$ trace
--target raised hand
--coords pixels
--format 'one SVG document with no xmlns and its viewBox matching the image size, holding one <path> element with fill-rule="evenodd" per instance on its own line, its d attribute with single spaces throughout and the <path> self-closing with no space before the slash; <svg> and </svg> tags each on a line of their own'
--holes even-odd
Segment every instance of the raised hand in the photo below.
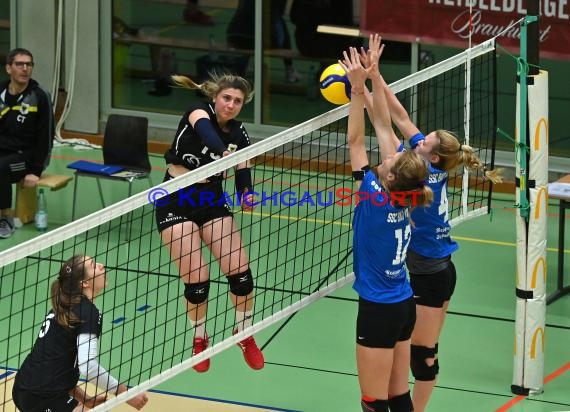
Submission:
<svg viewBox="0 0 570 412">
<path fill-rule="evenodd" d="M 379 60 L 383 52 L 385 44 L 380 43 L 382 39 L 380 35 L 376 34 L 371 34 L 369 37 L 369 46 L 368 50 L 366 54 L 366 63 L 365 67 L 369 75 L 373 74 L 377 71 L 379 71 Z"/>
<path fill-rule="evenodd" d="M 344 59 L 337 61 L 345 71 L 353 89 L 353 91 L 355 87 L 360 87 L 359 93 L 363 91 L 364 83 L 368 75 L 365 69 L 362 65 L 360 59 L 357 49 L 351 46 L 348 51 L 343 51 Z"/>
</svg>

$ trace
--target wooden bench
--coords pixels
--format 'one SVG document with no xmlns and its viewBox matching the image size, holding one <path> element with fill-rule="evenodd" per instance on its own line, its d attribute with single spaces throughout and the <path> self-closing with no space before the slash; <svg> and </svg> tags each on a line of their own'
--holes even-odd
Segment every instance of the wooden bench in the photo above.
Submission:
<svg viewBox="0 0 570 412">
<path fill-rule="evenodd" d="M 37 207 L 37 194 L 36 187 L 43 187 L 51 189 L 51 191 L 56 191 L 66 186 L 72 178 L 72 176 L 62 175 L 55 175 L 43 174 L 35 187 L 25 187 L 20 183 L 17 184 L 16 195 L 16 201 L 15 216 L 24 224 L 34 220 Z"/>
</svg>

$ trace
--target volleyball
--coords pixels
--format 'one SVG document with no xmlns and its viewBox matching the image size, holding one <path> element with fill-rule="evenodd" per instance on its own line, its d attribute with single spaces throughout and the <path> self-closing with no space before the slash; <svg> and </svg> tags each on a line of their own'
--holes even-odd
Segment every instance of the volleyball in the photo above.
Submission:
<svg viewBox="0 0 570 412">
<path fill-rule="evenodd" d="M 327 101 L 337 105 L 342 105 L 348 103 L 350 100 L 350 94 L 351 88 L 350 83 L 343 68 L 337 63 L 336 63 L 329 66 L 325 69 L 323 71 L 320 78 L 320 92 Z"/>
</svg>

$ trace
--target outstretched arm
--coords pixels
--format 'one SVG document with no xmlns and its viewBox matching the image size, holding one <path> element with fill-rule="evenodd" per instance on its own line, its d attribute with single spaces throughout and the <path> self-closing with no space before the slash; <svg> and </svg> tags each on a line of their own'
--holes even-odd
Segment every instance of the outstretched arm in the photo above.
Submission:
<svg viewBox="0 0 570 412">
<path fill-rule="evenodd" d="M 77 359 L 79 371 L 83 375 L 92 383 L 107 392 L 113 392 L 118 395 L 128 390 L 124 384 L 121 384 L 102 367 L 98 361 L 98 340 L 96 334 L 82 333 L 77 338 Z M 127 404 L 138 410 L 145 406 L 148 400 L 146 393 L 141 393 L 127 401 Z"/>
<path fill-rule="evenodd" d="M 374 119 L 373 118 L 373 98 L 372 94 L 368 88 L 365 83 L 364 88 L 364 105 L 369 119 L 371 124 L 373 124 Z M 362 65 L 366 66 L 364 63 Z"/>
<path fill-rule="evenodd" d="M 406 140 L 420 132 L 411 120 L 406 110 L 382 77 L 382 82 L 384 89 L 388 106 L 390 111 L 390 115 L 393 122 L 398 128 Z M 371 58 L 375 58 L 375 56 L 369 56 L 363 48 L 361 48 L 360 55 L 364 65 L 367 67 L 374 62 L 367 62 Z M 376 40 L 371 34 L 369 47 L 373 47 Z M 380 67 L 378 64 L 378 69 L 380 72 Z"/>
<path fill-rule="evenodd" d="M 384 46 L 381 42 L 381 38 L 378 34 L 370 35 L 369 48 L 367 55 L 367 72 L 372 82 L 373 98 L 373 118 L 374 127 L 377 137 L 382 160 L 385 160 L 387 156 L 394 154 L 400 145 L 400 143 L 392 128 L 390 112 L 387 101 L 383 85 L 384 81 L 378 68 L 379 64 L 379 59 L 382 53 Z"/>
<path fill-rule="evenodd" d="M 382 81 L 386 97 L 392 120 L 398 128 L 406 140 L 419 133 L 419 130 L 411 120 L 407 112 L 393 92 L 382 78 Z"/>
<path fill-rule="evenodd" d="M 343 67 L 351 84 L 351 100 L 349 108 L 348 125 L 347 137 L 352 168 L 353 172 L 361 171 L 364 167 L 368 165 L 368 158 L 364 138 L 364 120 L 365 88 L 364 84 L 367 77 L 367 74 L 359 59 L 356 49 L 351 47 L 348 52 L 343 51 L 344 59 L 338 62 Z"/>
<path fill-rule="evenodd" d="M 82 405 L 89 409 L 93 408 L 103 403 L 107 400 L 107 395 L 103 394 L 96 395 L 92 397 L 88 395 L 83 389 L 77 386 L 75 388 L 69 391 L 70 396 L 77 400 Z"/>
</svg>

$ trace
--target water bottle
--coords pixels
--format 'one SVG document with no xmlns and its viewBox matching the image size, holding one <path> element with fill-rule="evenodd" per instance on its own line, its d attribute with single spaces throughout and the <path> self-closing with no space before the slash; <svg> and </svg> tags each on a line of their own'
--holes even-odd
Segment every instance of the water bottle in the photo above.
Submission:
<svg viewBox="0 0 570 412">
<path fill-rule="evenodd" d="M 37 199 L 37 210 L 35 216 L 35 226 L 38 231 L 46 231 L 48 227 L 47 203 L 43 188 L 40 188 Z"/>
<path fill-rule="evenodd" d="M 316 100 L 318 96 L 319 84 L 318 74 L 315 66 L 310 66 L 309 72 L 307 76 L 307 80 L 306 91 L 308 100 Z"/>
</svg>

